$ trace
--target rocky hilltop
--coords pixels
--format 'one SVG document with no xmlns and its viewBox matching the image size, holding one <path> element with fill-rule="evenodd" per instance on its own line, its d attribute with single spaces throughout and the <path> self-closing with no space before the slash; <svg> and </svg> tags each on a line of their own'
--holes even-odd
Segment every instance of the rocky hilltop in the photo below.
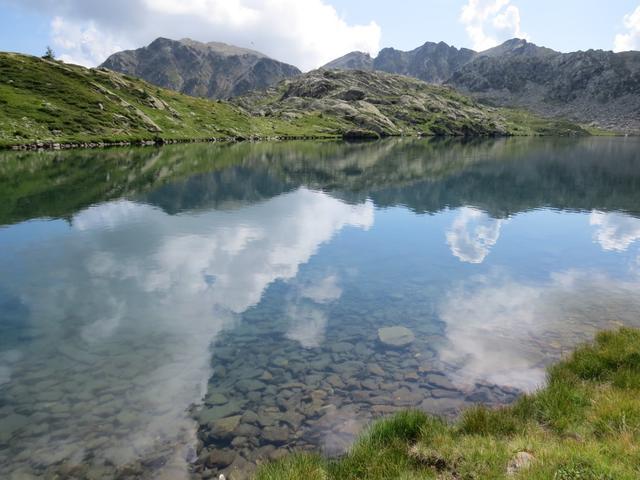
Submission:
<svg viewBox="0 0 640 480">
<path fill-rule="evenodd" d="M 141 78 L 153 84 L 194 96 L 220 99 L 240 95 L 254 89 L 262 89 L 300 73 L 296 67 L 270 58 L 259 52 L 217 42 L 203 43 L 188 39 L 176 40 L 158 38 L 146 47 L 114 53 L 100 66 L 111 70 Z"/>
<path fill-rule="evenodd" d="M 562 116 L 585 123 L 591 123 L 603 128 L 621 130 L 627 132 L 640 132 L 640 52 L 630 52 L 614 53 L 609 51 L 593 50 L 568 53 L 561 53 L 534 45 L 523 40 L 511 40 L 504 45 L 480 54 L 471 61 L 454 72 L 447 83 L 484 101 L 498 105 L 521 106 L 544 115 Z"/>
<path fill-rule="evenodd" d="M 640 131 L 640 51 L 617 53 L 598 50 L 568 53 L 563 53 L 539 46 L 521 39 L 512 39 L 494 48 L 481 52 L 428 42 L 416 49 L 406 52 L 390 48 L 384 49 L 368 62 L 361 52 L 353 52 L 328 64 L 328 68 L 376 70 L 412 76 L 430 83 L 450 85 L 484 102 L 497 105 L 525 107 L 539 114 L 562 117 L 604 128 L 636 133 Z"/>
<path fill-rule="evenodd" d="M 529 116 L 522 112 L 496 108 L 481 104 L 447 86 L 434 85 L 406 76 L 373 71 L 353 70 L 331 70 L 321 69 L 288 79 L 263 92 L 253 92 L 232 101 L 253 115 L 280 120 L 301 120 L 330 125 L 335 129 L 343 131 L 345 136 L 441 135 L 472 135 L 551 134 L 559 135 L 586 134 L 584 130 L 568 122 L 548 121 Z"/>
</svg>

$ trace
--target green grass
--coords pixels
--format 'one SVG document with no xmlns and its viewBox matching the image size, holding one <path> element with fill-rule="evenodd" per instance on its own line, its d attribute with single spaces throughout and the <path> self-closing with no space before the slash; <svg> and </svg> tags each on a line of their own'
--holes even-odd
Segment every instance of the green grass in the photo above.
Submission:
<svg viewBox="0 0 640 480">
<path fill-rule="evenodd" d="M 452 423 L 415 411 L 404 412 L 374 423 L 360 438 L 346 455 L 337 459 L 326 459 L 308 454 L 291 456 L 263 467 L 257 473 L 257 480 L 336 479 L 413 479 L 490 480 L 507 478 L 534 480 L 628 480 L 640 478 L 640 330 L 624 328 L 598 334 L 594 342 L 577 348 L 571 356 L 549 369 L 547 386 L 532 394 L 523 396 L 512 405 L 497 409 L 477 406 L 463 412 L 456 422 Z M 533 463 L 511 475 L 507 474 L 508 465 L 518 451 L 533 454 Z"/>
</svg>

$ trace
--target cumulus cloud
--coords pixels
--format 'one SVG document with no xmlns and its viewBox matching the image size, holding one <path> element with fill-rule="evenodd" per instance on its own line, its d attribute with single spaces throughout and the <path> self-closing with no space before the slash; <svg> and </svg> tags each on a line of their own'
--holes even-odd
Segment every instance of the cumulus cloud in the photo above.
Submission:
<svg viewBox="0 0 640 480">
<path fill-rule="evenodd" d="M 493 219 L 483 212 L 477 209 L 470 207 L 463 207 L 459 211 L 449 230 L 446 233 L 447 242 L 451 250 L 452 254 L 464 262 L 476 264 L 482 263 L 489 253 L 491 248 L 498 240 L 504 220 Z"/>
<path fill-rule="evenodd" d="M 599 330 L 624 324 L 637 326 L 640 299 L 636 293 L 640 285 L 636 282 L 611 277 L 597 272 L 571 270 L 552 274 L 547 280 L 536 283 L 523 282 L 497 273 L 477 276 L 464 282 L 446 296 L 439 307 L 440 317 L 445 324 L 447 341 L 438 352 L 441 359 L 454 369 L 452 380 L 462 388 L 472 387 L 476 382 L 485 382 L 530 391 L 541 385 L 545 378 L 545 367 L 563 354 L 561 345 L 570 346 L 587 340 Z"/>
<path fill-rule="evenodd" d="M 201 41 L 219 41 L 259 50 L 277 59 L 294 64 L 303 69 L 315 68 L 349 51 L 360 50 L 374 54 L 378 51 L 381 32 L 379 26 L 374 22 L 359 25 L 347 23 L 326 0 L 307 0 L 303 2 L 296 0 L 113 0 L 109 2 L 99 2 L 80 0 L 13 0 L 17 5 L 30 7 L 54 16 L 51 26 L 54 45 L 63 59 L 90 66 L 101 63 L 109 54 L 124 48 L 136 48 L 147 44 L 159 36 L 177 39 L 187 37 Z"/>
<path fill-rule="evenodd" d="M 611 251 L 625 251 L 635 242 L 640 239 L 640 220 L 630 216 L 619 213 L 606 213 L 595 211 L 590 214 L 590 225 L 596 227 L 594 238 L 601 246 L 604 250 Z"/>
<path fill-rule="evenodd" d="M 328 320 L 327 313 L 312 305 L 297 305 L 293 304 L 288 307 L 287 314 L 291 324 L 285 336 L 292 340 L 297 341 L 305 348 L 312 348 L 317 347 L 324 341 Z"/>
<path fill-rule="evenodd" d="M 28 311 L 29 328 L 34 332 L 34 342 L 27 345 L 19 357 L 10 352 L 0 352 L 0 385 L 14 376 L 41 372 L 44 364 L 48 370 L 41 380 L 54 379 L 63 396 L 59 403 L 69 402 L 79 384 L 89 393 L 99 381 L 101 392 L 113 394 L 110 403 L 115 412 L 135 413 L 118 432 L 119 440 L 100 450 L 92 461 L 125 464 L 138 456 L 194 441 L 195 426 L 187 411 L 203 397 L 210 374 L 210 348 L 220 331 L 241 320 L 242 312 L 260 302 L 265 290 L 277 280 L 294 282 L 301 265 L 309 261 L 319 247 L 344 228 L 371 228 L 375 209 L 370 201 L 352 206 L 321 192 L 301 188 L 256 204 L 230 211 L 211 210 L 195 215 L 169 215 L 155 207 L 124 200 L 93 206 L 74 215 L 70 231 L 54 232 L 47 237 L 49 248 L 34 248 L 0 278 L 0 290 L 23 301 Z M 307 304 L 289 312 L 299 323 L 289 334 L 307 347 L 322 341 L 327 319 L 321 305 L 341 295 L 337 277 L 329 275 L 302 289 L 299 295 Z M 68 455 L 82 459 L 85 446 L 96 430 L 93 399 L 83 402 L 74 398 L 77 408 L 65 431 L 65 452 L 42 436 L 19 447 L 38 452 L 42 464 L 55 463 Z M 41 399 L 30 392 L 21 400 L 28 410 L 42 412 Z M 46 418 L 31 423 L 35 426 L 52 420 Z M 39 393 L 50 390 L 34 387 Z"/>
<path fill-rule="evenodd" d="M 476 50 L 481 51 L 494 47 L 503 41 L 514 37 L 528 39 L 528 35 L 522 31 L 519 7 L 511 4 L 511 0 L 468 0 L 467 4 L 463 6 L 460 16 L 460 20 L 465 27 L 467 34 L 472 42 L 472 48 Z"/>
<path fill-rule="evenodd" d="M 324 340 L 328 322 L 328 315 L 325 309 L 327 305 L 339 299 L 342 294 L 342 289 L 339 285 L 339 277 L 335 274 L 329 274 L 319 279 L 313 279 L 309 281 L 295 281 L 300 284 L 294 289 L 295 295 L 288 301 L 287 316 L 289 320 L 289 328 L 286 334 L 287 338 L 297 341 L 305 348 L 311 348 L 318 347 Z"/>
<path fill-rule="evenodd" d="M 616 35 L 614 41 L 614 51 L 618 52 L 623 51 L 635 50 L 640 49 L 640 4 L 633 12 L 632 12 L 624 16 L 623 22 L 626 32 Z"/>
<path fill-rule="evenodd" d="M 304 298 L 310 299 L 318 303 L 328 303 L 337 299 L 342 295 L 342 290 L 338 283 L 338 277 L 334 274 L 330 274 L 318 281 L 310 284 L 304 285 L 300 290 L 300 296 Z"/>
</svg>

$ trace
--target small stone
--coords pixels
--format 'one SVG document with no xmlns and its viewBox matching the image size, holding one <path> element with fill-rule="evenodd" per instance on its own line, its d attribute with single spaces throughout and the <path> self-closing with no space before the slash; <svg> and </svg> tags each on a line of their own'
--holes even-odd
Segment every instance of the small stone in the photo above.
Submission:
<svg viewBox="0 0 640 480">
<path fill-rule="evenodd" d="M 431 373 L 426 376 L 426 382 L 432 386 L 442 389 L 449 390 L 456 390 L 456 388 L 451 382 L 448 378 L 443 375 L 439 374 Z"/>
<path fill-rule="evenodd" d="M 264 383 L 258 380 L 250 379 L 244 379 L 237 382 L 236 381 L 235 388 L 241 392 L 246 393 L 252 391 L 256 391 L 263 390 L 266 386 Z"/>
<path fill-rule="evenodd" d="M 419 379 L 419 377 L 417 373 L 415 372 L 407 372 L 409 373 L 405 373 L 404 378 L 406 381 L 413 382 L 417 382 Z"/>
<path fill-rule="evenodd" d="M 263 429 L 262 433 L 262 437 L 268 442 L 275 444 L 282 444 L 286 443 L 289 438 L 289 431 L 287 428 L 271 426 Z"/>
<path fill-rule="evenodd" d="M 224 468 L 232 464 L 236 457 L 236 453 L 231 450 L 213 450 L 207 459 L 206 464 L 209 468 Z"/>
<path fill-rule="evenodd" d="M 207 403 L 213 405 L 223 405 L 227 403 L 228 402 L 228 398 L 222 394 L 217 392 L 215 392 L 205 397 L 205 403 Z"/>
<path fill-rule="evenodd" d="M 344 383 L 338 375 L 334 374 L 328 376 L 326 380 L 332 387 L 340 389 L 344 389 L 345 388 L 345 384 Z"/>
<path fill-rule="evenodd" d="M 394 348 L 400 348 L 405 347 L 414 342 L 415 336 L 412 331 L 405 327 L 401 326 L 392 326 L 390 327 L 385 327 L 378 329 L 378 339 L 383 345 Z"/>
<path fill-rule="evenodd" d="M 369 364 L 367 367 L 369 373 L 376 376 L 384 376 L 385 372 L 384 371 L 379 365 L 374 363 L 375 364 Z"/>
<path fill-rule="evenodd" d="M 254 411 L 250 410 L 246 410 L 242 416 L 242 422 L 245 423 L 253 424 L 257 423 L 258 419 L 258 416 Z"/>
<path fill-rule="evenodd" d="M 275 366 L 277 367 L 284 368 L 288 366 L 289 362 L 286 358 L 282 357 L 277 357 L 273 359 L 271 363 Z"/>
<path fill-rule="evenodd" d="M 241 419 L 241 415 L 237 415 L 233 416 L 220 419 L 215 421 L 209 424 L 210 426 L 212 435 L 218 438 L 228 438 L 232 436 L 233 432 L 238 426 Z"/>
<path fill-rule="evenodd" d="M 515 475 L 522 470 L 529 468 L 535 459 L 533 455 L 525 451 L 522 451 L 517 453 L 509 462 L 507 468 L 507 474 L 511 476 Z"/>
</svg>

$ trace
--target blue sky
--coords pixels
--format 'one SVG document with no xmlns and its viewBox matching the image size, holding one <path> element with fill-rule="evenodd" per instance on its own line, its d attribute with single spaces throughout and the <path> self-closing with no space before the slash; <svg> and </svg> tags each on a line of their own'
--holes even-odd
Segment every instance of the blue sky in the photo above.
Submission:
<svg viewBox="0 0 640 480">
<path fill-rule="evenodd" d="M 158 36 L 177 38 L 189 37 L 204 41 L 222 41 L 261 50 L 272 56 L 308 69 L 355 49 L 376 53 L 379 48 L 390 46 L 410 50 L 428 41 L 444 41 L 455 46 L 484 49 L 514 36 L 522 36 L 537 44 L 564 51 L 594 48 L 623 50 L 640 48 L 640 0 L 406 0 L 401 2 L 341 0 L 113 0 L 109 2 L 89 0 L 0 0 L 0 49 L 41 55 L 46 45 L 51 45 L 64 60 L 89 65 L 98 64 L 114 51 L 142 46 Z"/>
<path fill-rule="evenodd" d="M 534 43 L 562 51 L 572 51 L 592 48 L 609 50 L 613 48 L 615 35 L 624 30 L 623 17 L 640 5 L 640 1 L 625 0 L 522 0 L 510 2 L 519 8 L 522 20 L 522 29 L 529 34 Z M 458 18 L 465 1 L 439 0 L 404 0 L 400 2 L 378 1 L 366 2 L 366 8 L 362 8 L 363 2 L 354 0 L 332 0 L 333 4 L 347 20 L 356 23 L 374 20 L 381 26 L 382 34 L 381 47 L 392 46 L 402 49 L 411 49 L 427 41 L 441 41 L 458 46 L 472 47 L 463 27 Z"/>
</svg>

